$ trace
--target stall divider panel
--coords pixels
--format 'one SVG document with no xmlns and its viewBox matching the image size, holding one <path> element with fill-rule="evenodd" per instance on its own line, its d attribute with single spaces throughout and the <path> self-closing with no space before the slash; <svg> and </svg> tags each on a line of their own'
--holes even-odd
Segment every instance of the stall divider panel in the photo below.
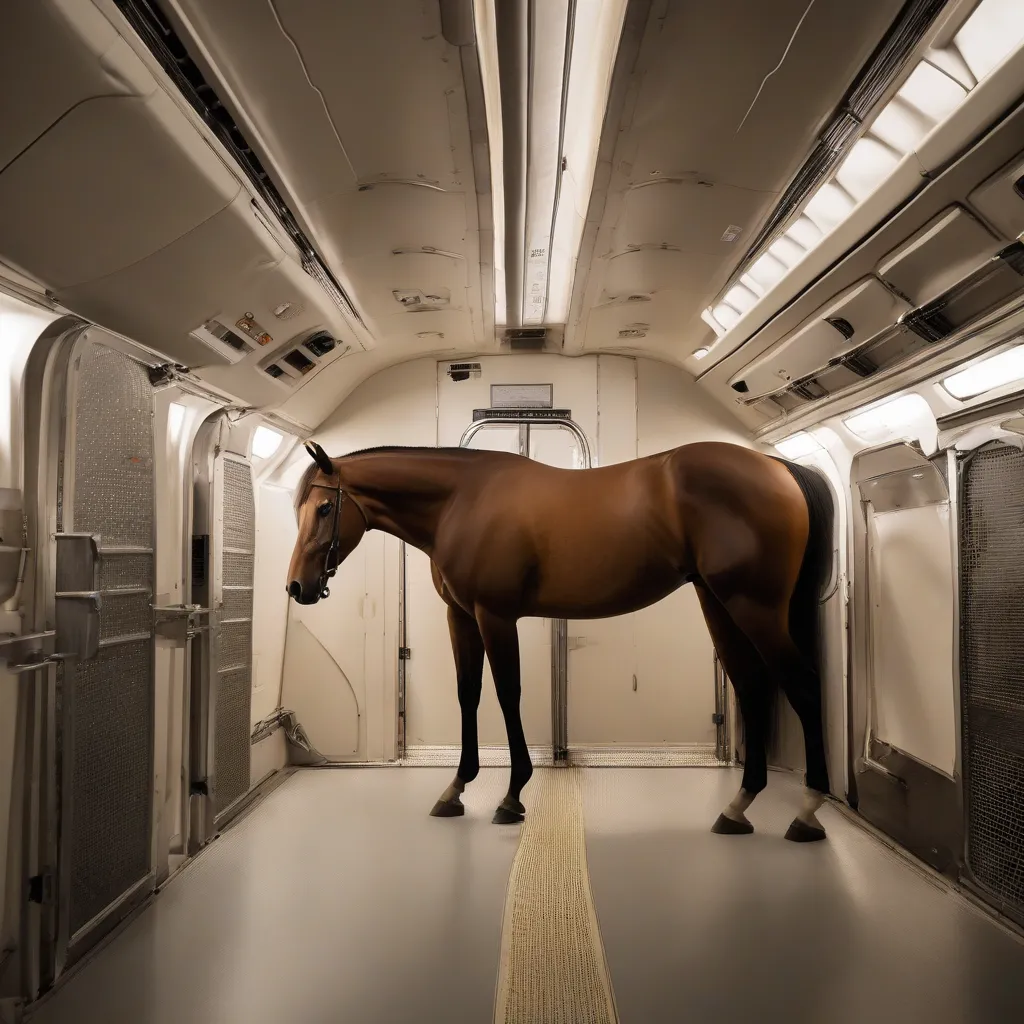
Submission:
<svg viewBox="0 0 1024 1024">
<path fill-rule="evenodd" d="M 60 819 L 56 974 L 84 953 L 151 891 L 154 875 L 153 848 L 155 652 L 152 605 L 154 580 L 154 459 L 153 396 L 147 366 L 119 349 L 92 340 L 91 330 L 82 334 L 71 352 L 58 461 L 57 534 L 91 534 L 97 550 L 96 588 L 100 593 L 99 648 L 96 657 L 58 665 L 55 700 L 57 797 Z M 69 590 L 58 563 L 56 592 Z"/>
<path fill-rule="evenodd" d="M 967 880 L 1001 911 L 1024 925 L 1024 451 L 996 441 L 960 459 L 960 667 Z"/>
<path fill-rule="evenodd" d="M 212 769 L 211 794 L 214 805 L 215 824 L 219 825 L 237 802 L 249 792 L 251 780 L 252 619 L 255 552 L 255 500 L 251 466 L 247 459 L 222 451 L 215 456 L 213 479 L 213 507 L 214 531 L 211 541 L 213 567 L 214 637 L 211 647 L 212 662 L 210 675 L 211 753 L 208 763 Z"/>
</svg>

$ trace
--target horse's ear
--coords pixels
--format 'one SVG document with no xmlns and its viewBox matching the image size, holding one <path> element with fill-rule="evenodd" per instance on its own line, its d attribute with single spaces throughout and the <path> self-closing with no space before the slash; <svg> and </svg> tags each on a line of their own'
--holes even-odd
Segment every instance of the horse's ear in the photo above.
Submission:
<svg viewBox="0 0 1024 1024">
<path fill-rule="evenodd" d="M 329 476 L 333 475 L 334 471 L 333 465 L 329 457 L 321 446 L 317 443 L 311 440 L 304 441 L 304 446 L 307 452 L 322 472 Z"/>
</svg>

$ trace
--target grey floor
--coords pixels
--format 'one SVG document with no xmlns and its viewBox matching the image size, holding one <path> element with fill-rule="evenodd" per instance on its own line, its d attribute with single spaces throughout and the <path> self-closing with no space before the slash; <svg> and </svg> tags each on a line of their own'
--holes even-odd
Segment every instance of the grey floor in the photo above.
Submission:
<svg viewBox="0 0 1024 1024">
<path fill-rule="evenodd" d="M 404 1022 L 486 1024 L 491 1021 L 506 884 L 520 829 L 491 826 L 489 817 L 504 791 L 507 769 L 487 769 L 466 794 L 467 816 L 459 821 L 432 819 L 425 813 L 450 777 L 450 768 L 301 771 L 173 880 L 141 915 L 40 1007 L 30 1024 L 398 1024 Z M 713 837 L 707 829 L 738 784 L 736 772 L 698 769 L 593 769 L 583 772 L 589 872 L 622 1024 L 697 1021 L 816 1024 L 899 1021 L 903 1024 L 996 1024 L 1024 1019 L 1024 944 L 911 866 L 832 809 L 822 811 L 830 842 L 800 847 L 782 838 L 799 800 L 797 779 L 776 773 L 750 813 L 759 832 L 749 837 Z"/>
<path fill-rule="evenodd" d="M 732 771 L 623 769 L 585 773 L 584 793 L 590 878 L 621 1020 L 626 1024 L 690 1021 L 753 1022 L 757 1024 L 888 1024 L 997 1024 L 1024 1021 L 1024 943 L 1000 928 L 965 900 L 930 879 L 831 807 L 819 815 L 829 834 L 828 842 L 801 846 L 782 838 L 799 805 L 799 779 L 770 772 L 769 786 L 748 813 L 757 831 L 751 837 L 712 836 L 708 827 L 738 788 L 739 776 Z"/>
<path fill-rule="evenodd" d="M 466 797 L 467 817 L 456 822 L 428 817 L 428 811 L 453 774 L 451 769 L 314 770 L 297 773 L 173 880 L 148 908 L 31 1017 L 31 1024 L 399 1024 L 403 1022 L 489 1022 L 492 1016 L 506 886 L 520 830 L 492 827 L 490 818 L 505 792 L 508 770 L 485 769 Z"/>
</svg>

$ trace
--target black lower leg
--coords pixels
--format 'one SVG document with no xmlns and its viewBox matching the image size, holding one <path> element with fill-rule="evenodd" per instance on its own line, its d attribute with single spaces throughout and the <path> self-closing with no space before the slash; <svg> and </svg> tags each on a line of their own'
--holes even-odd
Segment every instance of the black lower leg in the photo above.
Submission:
<svg viewBox="0 0 1024 1024">
<path fill-rule="evenodd" d="M 482 610 L 477 616 L 495 683 L 496 693 L 505 723 L 509 746 L 511 767 L 508 793 L 496 811 L 492 822 L 499 824 L 508 824 L 522 821 L 526 811 L 520 799 L 522 791 L 532 775 L 533 769 L 522 724 L 520 708 L 521 692 L 519 643 L 516 623 L 495 618 Z"/>
<path fill-rule="evenodd" d="M 462 731 L 462 742 L 459 766 L 455 778 L 432 808 L 430 815 L 440 817 L 460 817 L 466 812 L 460 798 L 466 786 L 479 775 L 479 760 L 477 714 L 481 695 L 484 651 L 483 642 L 475 620 L 458 608 L 449 607 L 448 620 L 456 667 Z"/>
</svg>

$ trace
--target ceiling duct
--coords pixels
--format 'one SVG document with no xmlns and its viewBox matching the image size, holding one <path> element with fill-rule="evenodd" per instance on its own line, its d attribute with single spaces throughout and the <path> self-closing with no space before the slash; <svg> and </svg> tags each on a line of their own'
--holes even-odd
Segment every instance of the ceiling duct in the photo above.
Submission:
<svg viewBox="0 0 1024 1024">
<path fill-rule="evenodd" d="M 562 332 L 560 328 L 531 327 L 529 328 L 511 328 L 504 331 L 501 341 L 502 346 L 511 352 L 535 352 L 561 350 Z"/>
</svg>

